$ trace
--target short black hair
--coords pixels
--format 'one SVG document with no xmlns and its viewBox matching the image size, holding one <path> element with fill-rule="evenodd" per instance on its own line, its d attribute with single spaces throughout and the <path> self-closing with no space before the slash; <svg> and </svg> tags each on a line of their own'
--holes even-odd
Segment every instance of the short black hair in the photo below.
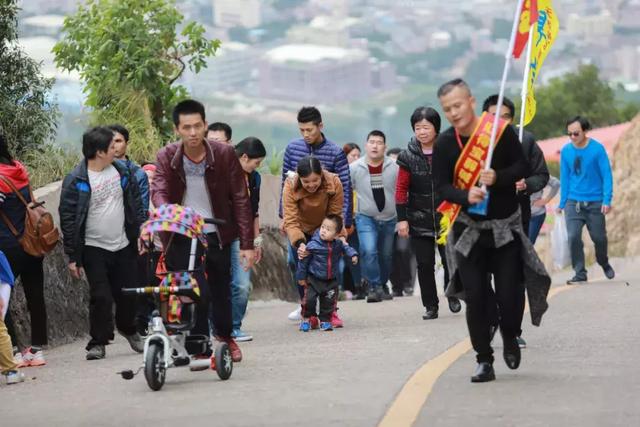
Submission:
<svg viewBox="0 0 640 427">
<path fill-rule="evenodd" d="M 319 125 L 322 121 L 321 113 L 316 107 L 312 106 L 304 106 L 298 111 L 297 119 L 298 123 L 307 123 L 312 122 L 316 125 Z"/>
<path fill-rule="evenodd" d="M 395 147 L 388 150 L 387 151 L 387 155 L 399 155 L 402 151 L 402 149 L 398 147 Z"/>
<path fill-rule="evenodd" d="M 440 98 L 448 94 L 457 87 L 465 89 L 471 97 L 471 91 L 469 86 L 464 80 L 460 78 L 456 78 L 445 83 L 438 89 L 437 93 L 437 97 Z"/>
<path fill-rule="evenodd" d="M 82 153 L 87 160 L 95 158 L 98 152 L 107 152 L 114 136 L 113 131 L 106 127 L 99 126 L 88 130 L 83 134 L 82 143 Z"/>
<path fill-rule="evenodd" d="M 386 136 L 382 131 L 378 130 L 372 130 L 367 136 L 367 142 L 371 136 L 375 136 L 382 137 L 385 144 L 386 146 Z"/>
<path fill-rule="evenodd" d="M 491 106 L 497 106 L 499 96 L 498 94 L 494 94 L 485 99 L 484 103 L 483 101 L 482 111 L 487 112 Z M 507 107 L 510 112 L 511 118 L 515 118 L 515 105 L 509 98 L 505 97 L 503 99 L 503 105 Z"/>
<path fill-rule="evenodd" d="M 200 114 L 203 121 L 206 121 L 205 114 L 205 108 L 203 104 L 197 101 L 191 99 L 187 99 L 178 103 L 173 109 L 172 118 L 175 126 L 178 127 L 179 123 L 179 115 L 196 114 Z"/>
<path fill-rule="evenodd" d="M 591 130 L 591 125 L 587 118 L 583 117 L 584 116 L 577 115 L 567 121 L 566 126 L 567 127 L 571 124 L 575 122 L 577 122 L 580 124 L 582 131 L 586 131 Z"/>
<path fill-rule="evenodd" d="M 266 157 L 266 150 L 261 140 L 255 137 L 246 137 L 235 146 L 236 153 L 238 157 L 243 156 L 241 155 L 246 154 L 249 159 L 255 159 L 262 158 Z"/>
<path fill-rule="evenodd" d="M 2 158 L 9 162 L 12 166 L 14 164 L 12 155 L 11 155 L 8 142 L 3 133 L 1 127 L 0 128 L 0 158 Z"/>
<path fill-rule="evenodd" d="M 209 125 L 207 131 L 223 131 L 228 141 L 231 140 L 232 136 L 232 129 L 227 123 L 221 122 L 216 122 Z"/>
<path fill-rule="evenodd" d="M 353 143 L 346 143 L 343 147 L 343 152 L 347 155 L 352 151 L 355 149 L 356 149 L 360 152 L 362 151 L 358 145 L 359 144 Z"/>
<path fill-rule="evenodd" d="M 129 142 L 129 131 L 123 126 L 119 124 L 113 124 L 108 126 L 107 127 L 107 128 L 114 132 L 120 133 L 124 138 L 127 143 Z"/>
<path fill-rule="evenodd" d="M 299 160 L 296 170 L 297 173 L 300 178 L 304 178 L 307 177 L 313 173 L 321 175 L 322 173 L 322 165 L 318 158 L 311 156 L 307 156 Z"/>
<path fill-rule="evenodd" d="M 330 214 L 325 217 L 325 218 L 335 223 L 336 228 L 336 232 L 338 233 L 342 230 L 343 226 L 343 221 L 341 216 L 339 215 L 334 214 Z"/>
<path fill-rule="evenodd" d="M 437 135 L 440 133 L 441 123 L 441 118 L 438 112 L 434 108 L 423 106 L 419 106 L 421 107 L 416 108 L 411 116 L 410 121 L 413 130 L 415 131 L 415 124 L 423 120 L 426 120 L 434 126 Z"/>
</svg>

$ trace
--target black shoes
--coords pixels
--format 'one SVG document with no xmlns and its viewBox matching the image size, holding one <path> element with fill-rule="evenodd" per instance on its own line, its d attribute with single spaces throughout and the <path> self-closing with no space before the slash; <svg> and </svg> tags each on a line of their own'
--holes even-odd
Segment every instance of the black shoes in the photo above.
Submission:
<svg viewBox="0 0 640 427">
<path fill-rule="evenodd" d="M 86 355 L 86 360 L 97 360 L 104 359 L 106 354 L 104 345 L 93 345 L 88 351 Z"/>
<path fill-rule="evenodd" d="M 386 284 L 381 286 L 381 291 L 380 289 L 381 295 L 381 299 L 384 300 L 392 300 L 393 298 L 392 292 L 391 294 L 389 291 L 389 290 L 386 285 Z"/>
<path fill-rule="evenodd" d="M 615 276 L 615 272 L 610 264 L 608 264 L 602 268 L 606 277 L 610 280 L 614 278 Z"/>
<path fill-rule="evenodd" d="M 452 313 L 456 313 L 460 312 L 462 307 L 459 299 L 455 297 L 448 297 L 448 302 L 449 308 Z"/>
<path fill-rule="evenodd" d="M 366 302 L 369 303 L 374 303 L 381 302 L 382 300 L 382 292 L 377 289 L 370 289 L 366 298 Z"/>
<path fill-rule="evenodd" d="M 437 306 L 435 307 L 427 307 L 426 310 L 425 314 L 422 316 L 424 320 L 428 320 L 437 319 L 438 317 L 438 308 Z"/>
<path fill-rule="evenodd" d="M 396 297 L 403 297 L 403 295 L 404 295 L 402 290 L 393 290 L 393 296 Z"/>
<path fill-rule="evenodd" d="M 486 362 L 478 363 L 478 364 L 474 373 L 471 379 L 471 383 L 480 383 L 487 382 L 495 380 L 495 373 L 492 364 Z"/>
<path fill-rule="evenodd" d="M 503 336 L 503 355 L 506 366 L 513 370 L 517 369 L 520 365 L 521 357 L 520 345 L 516 337 L 508 339 Z"/>
<path fill-rule="evenodd" d="M 587 282 L 587 277 L 585 276 L 579 276 L 577 275 L 570 279 L 565 283 L 568 285 L 572 285 L 583 284 Z"/>
</svg>

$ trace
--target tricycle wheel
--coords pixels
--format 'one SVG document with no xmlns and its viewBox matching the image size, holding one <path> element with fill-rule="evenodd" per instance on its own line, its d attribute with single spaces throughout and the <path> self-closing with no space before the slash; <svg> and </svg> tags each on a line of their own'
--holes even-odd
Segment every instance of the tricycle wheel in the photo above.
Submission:
<svg viewBox="0 0 640 427">
<path fill-rule="evenodd" d="M 166 370 L 164 358 L 164 347 L 162 343 L 158 342 L 153 342 L 149 344 L 145 359 L 145 367 L 144 369 L 145 377 L 149 386 L 152 390 L 157 391 L 161 389 L 165 381 L 166 375 Z"/>
<path fill-rule="evenodd" d="M 229 346 L 226 342 L 221 342 L 217 344 L 215 351 L 215 361 L 216 371 L 218 375 L 221 380 L 225 380 L 229 379 L 232 373 L 233 369 L 233 362 L 230 351 Z"/>
</svg>

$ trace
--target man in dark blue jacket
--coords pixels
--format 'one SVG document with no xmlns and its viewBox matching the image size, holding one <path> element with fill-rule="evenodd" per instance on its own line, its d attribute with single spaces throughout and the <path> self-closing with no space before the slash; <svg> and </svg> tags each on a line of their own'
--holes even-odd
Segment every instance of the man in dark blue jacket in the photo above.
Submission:
<svg viewBox="0 0 640 427">
<path fill-rule="evenodd" d="M 302 314 L 303 320 L 300 326 L 300 331 L 307 332 L 310 328 L 318 328 L 318 318 L 316 314 L 316 306 L 318 298 L 320 298 L 320 329 L 328 331 L 333 329 L 331 319 L 337 303 L 338 291 L 337 275 L 341 258 L 345 254 L 351 258 L 354 265 L 358 262 L 357 252 L 337 238 L 340 231 L 343 227 L 343 222 L 341 217 L 337 215 L 328 215 L 323 221 L 319 230 L 315 232 L 311 240 L 307 243 L 306 250 L 310 254 L 299 262 L 296 274 L 297 281 L 305 289 L 302 307 Z"/>
</svg>

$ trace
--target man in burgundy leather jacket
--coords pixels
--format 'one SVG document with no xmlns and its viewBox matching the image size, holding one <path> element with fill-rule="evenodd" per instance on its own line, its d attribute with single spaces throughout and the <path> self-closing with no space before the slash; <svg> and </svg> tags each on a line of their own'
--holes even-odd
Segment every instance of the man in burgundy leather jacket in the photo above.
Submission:
<svg viewBox="0 0 640 427">
<path fill-rule="evenodd" d="M 209 335 L 207 311 L 211 299 L 216 338 L 229 343 L 233 360 L 238 363 L 242 358 L 242 353 L 232 337 L 231 280 L 231 258 L 230 245 L 235 239 L 240 238 L 240 257 L 245 269 L 251 268 L 254 262 L 253 239 L 253 216 L 243 171 L 232 146 L 215 142 L 209 142 L 204 138 L 207 127 L 204 106 L 197 101 L 188 100 L 180 102 L 174 109 L 173 118 L 176 133 L 181 137 L 179 141 L 166 146 L 157 154 L 157 168 L 151 188 L 151 196 L 154 206 L 175 203 L 190 207 L 205 218 L 214 218 L 224 221 L 224 225 L 206 224 L 204 229 L 209 243 L 205 262 L 206 280 L 201 275 L 201 299 L 198 305 L 196 326 L 191 333 Z M 187 268 L 190 240 L 174 234 L 166 256 L 167 267 L 171 270 Z"/>
</svg>

